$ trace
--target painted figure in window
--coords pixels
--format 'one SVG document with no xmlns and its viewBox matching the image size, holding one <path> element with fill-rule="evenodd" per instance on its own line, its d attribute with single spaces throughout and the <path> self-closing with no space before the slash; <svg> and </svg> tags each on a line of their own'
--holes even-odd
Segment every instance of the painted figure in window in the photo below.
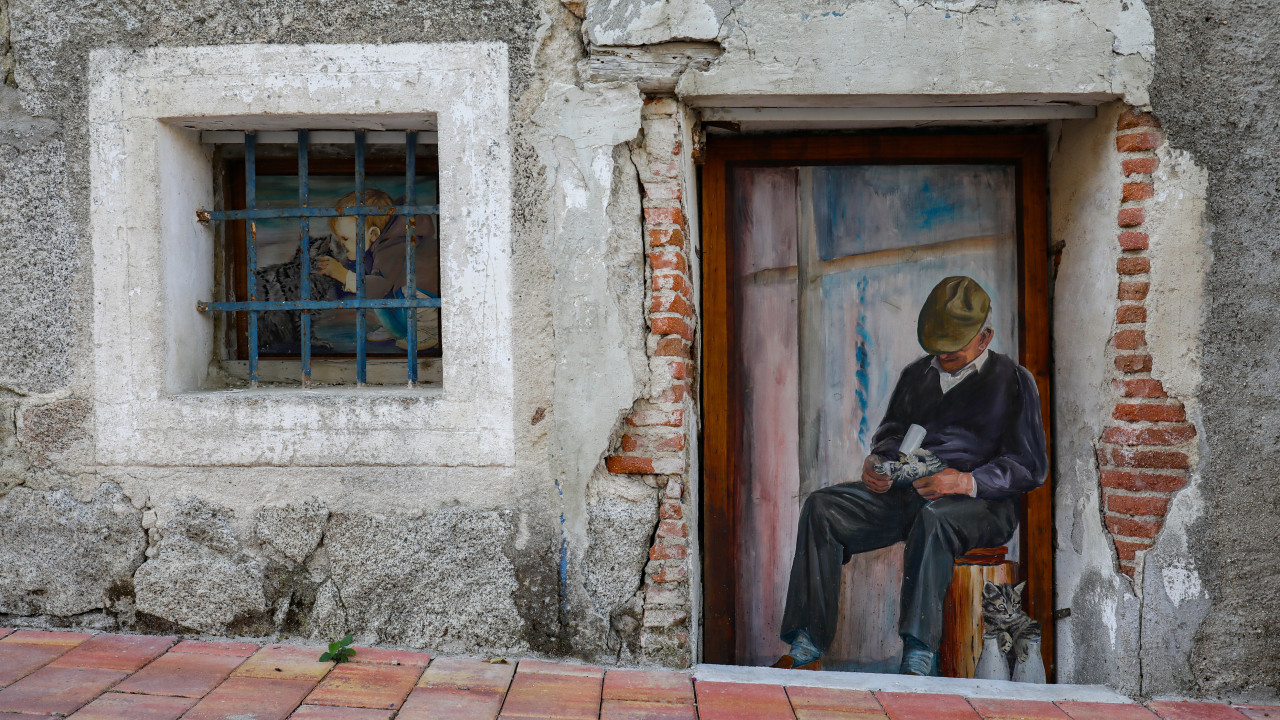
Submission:
<svg viewBox="0 0 1280 720">
<path fill-rule="evenodd" d="M 993 337 L 990 297 L 972 277 L 956 276 L 943 279 L 930 293 L 919 314 L 918 341 L 927 354 L 903 369 L 858 479 L 814 491 L 803 505 L 780 635 L 792 648 L 774 667 L 821 669 L 821 657 L 835 636 L 842 566 L 854 555 L 906 541 L 899 632 L 903 641 L 902 674 L 937 675 L 937 653 L 943 633 L 943 604 L 956 558 L 975 548 L 998 546 L 1010 540 L 1018 521 L 1018 496 L 1042 486 L 1048 468 L 1038 391 L 1030 373 L 1009 357 L 987 349 Z"/>
<path fill-rule="evenodd" d="M 363 265 L 365 298 L 373 299 L 405 298 L 407 217 L 369 216 L 366 221 Z M 335 279 L 343 285 L 339 296 L 355 298 L 357 286 L 357 218 L 352 216 L 330 218 L 329 227 L 347 251 L 342 258 L 322 257 L 317 260 L 316 272 Z M 397 348 L 407 349 L 409 311 L 399 308 L 381 308 L 372 312 L 380 326 L 368 330 L 367 339 L 374 342 L 394 341 Z M 433 256 L 424 256 L 425 242 L 420 242 L 416 264 L 417 285 L 415 289 L 417 298 L 439 297 L 430 290 L 438 288 L 438 264 Z M 438 308 L 418 308 L 417 313 L 417 345 L 420 350 L 438 346 Z M 364 205 L 376 207 L 391 207 L 396 204 L 389 194 L 377 188 L 367 188 L 365 192 Z M 429 237 L 435 232 L 430 216 L 418 219 L 415 233 L 418 238 Z M 336 207 L 343 208 L 358 204 L 354 190 L 338 200 Z"/>
</svg>

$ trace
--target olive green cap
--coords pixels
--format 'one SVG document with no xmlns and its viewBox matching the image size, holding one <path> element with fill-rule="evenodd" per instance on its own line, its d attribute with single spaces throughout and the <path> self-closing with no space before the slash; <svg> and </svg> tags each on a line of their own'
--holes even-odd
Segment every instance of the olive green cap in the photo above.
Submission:
<svg viewBox="0 0 1280 720">
<path fill-rule="evenodd" d="M 990 299 L 986 291 L 972 278 L 965 276 L 952 276 L 944 279 L 931 291 L 920 312 L 918 324 L 918 340 L 924 350 L 933 355 L 954 352 L 963 348 L 980 332 L 986 321 L 990 310 Z"/>
</svg>

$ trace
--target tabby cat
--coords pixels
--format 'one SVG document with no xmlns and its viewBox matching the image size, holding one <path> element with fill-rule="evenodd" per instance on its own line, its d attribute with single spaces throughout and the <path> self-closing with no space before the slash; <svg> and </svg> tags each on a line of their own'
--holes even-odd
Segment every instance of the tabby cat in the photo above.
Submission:
<svg viewBox="0 0 1280 720">
<path fill-rule="evenodd" d="M 259 313 L 259 352 L 298 352 L 301 345 L 301 313 L 297 311 L 273 311 Z M 257 272 L 258 298 L 264 301 L 300 300 L 301 280 L 301 247 L 288 262 L 259 268 Z M 339 283 L 327 276 L 314 273 L 317 259 L 324 256 L 345 258 L 345 249 L 332 235 L 322 239 L 312 239 L 309 250 L 313 272 L 310 277 L 312 300 L 338 300 Z M 331 344 L 313 337 L 313 349 L 328 349 Z"/>
<path fill-rule="evenodd" d="M 998 648 L 1011 664 L 1015 661 L 1025 661 L 1029 654 L 1028 641 L 1039 641 L 1041 637 L 1041 626 L 1021 609 L 1021 597 L 1025 582 L 1016 585 L 994 583 L 987 580 L 983 588 L 982 606 L 984 629 L 984 636 L 997 638 Z"/>
</svg>

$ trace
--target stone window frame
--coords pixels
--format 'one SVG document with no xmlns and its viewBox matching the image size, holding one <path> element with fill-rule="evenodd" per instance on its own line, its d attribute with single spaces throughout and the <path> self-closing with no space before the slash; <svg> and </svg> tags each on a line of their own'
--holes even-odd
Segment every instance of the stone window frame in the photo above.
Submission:
<svg viewBox="0 0 1280 720">
<path fill-rule="evenodd" d="M 503 43 L 404 43 L 387 45 L 218 46 L 143 50 L 103 49 L 91 53 L 89 142 L 94 300 L 93 329 L 95 461 L 107 465 L 190 466 L 514 466 L 514 377 L 511 318 L 511 171 L 508 52 Z M 215 204 L 210 148 L 200 143 L 201 129 L 403 128 L 433 117 L 439 140 L 441 266 L 443 361 L 443 384 L 437 387 L 201 390 L 214 354 L 214 321 L 196 310 L 196 301 L 213 297 L 214 229 L 196 221 L 195 210 Z"/>
</svg>

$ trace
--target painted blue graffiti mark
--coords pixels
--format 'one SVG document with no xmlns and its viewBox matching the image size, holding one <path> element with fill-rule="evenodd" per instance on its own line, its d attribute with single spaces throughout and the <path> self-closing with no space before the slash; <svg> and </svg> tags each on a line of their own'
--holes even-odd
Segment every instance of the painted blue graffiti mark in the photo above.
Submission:
<svg viewBox="0 0 1280 720">
<path fill-rule="evenodd" d="M 856 397 L 858 404 L 860 417 L 858 431 L 858 442 L 865 447 L 870 426 L 868 417 L 869 397 L 869 356 L 868 345 L 872 342 L 867 325 L 866 298 L 869 279 L 865 274 L 857 283 L 858 295 L 859 313 L 855 331 L 857 338 L 855 351 L 856 371 Z"/>
</svg>

